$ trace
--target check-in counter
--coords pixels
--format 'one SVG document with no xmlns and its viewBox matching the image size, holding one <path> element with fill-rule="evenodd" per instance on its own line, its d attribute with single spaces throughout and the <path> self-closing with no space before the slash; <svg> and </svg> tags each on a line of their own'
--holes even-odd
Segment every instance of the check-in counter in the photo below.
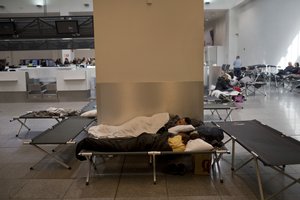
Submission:
<svg viewBox="0 0 300 200">
<path fill-rule="evenodd" d="M 83 69 L 78 69 L 74 70 L 60 70 L 56 71 L 58 72 L 56 77 L 57 89 L 59 91 L 73 91 L 88 90 L 90 89 L 89 84 L 87 73 L 87 70 Z"/>
<path fill-rule="evenodd" d="M 76 91 L 89 90 L 91 85 L 90 83 L 92 78 L 95 77 L 95 68 L 94 66 L 90 66 L 87 68 L 76 68 L 76 66 L 71 66 L 67 67 L 22 67 L 16 70 L 21 71 L 28 72 L 30 80 L 31 79 L 40 79 L 38 80 L 44 83 L 55 82 L 56 82 L 57 86 L 57 91 Z"/>
<path fill-rule="evenodd" d="M 52 82 L 56 81 L 57 71 L 61 68 L 55 67 L 33 67 L 21 66 L 21 68 L 18 68 L 17 71 L 23 71 L 28 72 L 30 80 L 31 79 L 38 79 L 42 82 Z M 63 69 L 72 69 L 71 67 L 67 67 Z"/>
<path fill-rule="evenodd" d="M 79 68 L 75 66 L 63 67 L 27 67 L 23 66 L 20 68 L 12 69 L 15 71 L 10 71 L 0 72 L 0 91 L 1 92 L 0 102 L 15 101 L 29 101 L 33 100 L 44 101 L 53 100 L 57 101 L 72 100 L 76 99 L 79 100 L 84 100 L 88 98 L 95 98 L 95 66 L 88 66 L 85 68 Z M 34 88 L 41 88 L 38 90 Z"/>
<path fill-rule="evenodd" d="M 28 75 L 26 75 L 26 72 L 22 71 L 14 71 L 10 72 L 0 72 L 0 92 L 26 92 L 27 88 L 27 81 Z"/>
</svg>

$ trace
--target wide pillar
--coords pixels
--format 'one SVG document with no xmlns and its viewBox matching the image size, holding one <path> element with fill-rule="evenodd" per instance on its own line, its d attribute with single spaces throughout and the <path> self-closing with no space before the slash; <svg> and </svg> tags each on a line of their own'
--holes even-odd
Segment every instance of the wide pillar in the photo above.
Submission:
<svg viewBox="0 0 300 200">
<path fill-rule="evenodd" d="M 109 124 L 119 124 L 136 116 L 143 115 L 150 115 L 160 112 L 167 112 L 202 119 L 203 115 L 203 14 L 203 0 L 94 0 L 94 16 L 96 71 L 96 85 L 98 116 L 99 122 Z"/>
</svg>

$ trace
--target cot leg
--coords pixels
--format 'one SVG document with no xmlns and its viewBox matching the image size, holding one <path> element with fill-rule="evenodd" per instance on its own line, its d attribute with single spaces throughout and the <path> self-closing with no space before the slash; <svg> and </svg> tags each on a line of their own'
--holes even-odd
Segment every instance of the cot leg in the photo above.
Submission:
<svg viewBox="0 0 300 200">
<path fill-rule="evenodd" d="M 233 110 L 234 109 L 229 109 L 229 111 L 226 109 L 227 116 L 225 117 L 224 121 L 227 121 L 228 117 L 231 122 L 232 120 L 231 114 Z"/>
<path fill-rule="evenodd" d="M 18 137 L 20 133 L 23 126 L 26 128 L 27 128 L 28 131 L 27 132 L 31 131 L 30 130 L 30 129 L 26 124 L 27 119 L 25 118 L 23 123 L 20 119 L 16 119 L 20 124 L 21 122 L 21 125 L 17 134 L 16 133 L 16 137 Z"/>
<path fill-rule="evenodd" d="M 232 159 L 231 166 L 231 170 L 234 171 L 234 167 L 235 157 L 235 139 L 234 138 L 230 138 L 232 139 Z"/>
<path fill-rule="evenodd" d="M 149 156 L 149 164 L 152 165 L 153 161 L 152 156 Z"/>
<path fill-rule="evenodd" d="M 89 164 L 88 169 L 86 180 L 86 185 L 89 185 L 90 174 L 91 168 L 93 163 L 92 158 L 91 156 L 86 156 L 87 159 Z"/>
<path fill-rule="evenodd" d="M 157 182 L 156 177 L 156 156 L 154 153 L 152 156 L 153 160 L 152 158 L 153 164 L 153 183 L 156 184 L 156 180 Z"/>
<path fill-rule="evenodd" d="M 40 147 L 38 145 L 32 144 L 34 146 L 41 151 L 52 157 L 55 161 L 68 169 L 71 169 L 71 167 L 56 157 Z M 39 163 L 39 162 L 37 163 L 33 166 L 29 168 L 31 169 L 30 170 L 34 169 L 34 166 L 35 166 Z"/>
<path fill-rule="evenodd" d="M 300 178 L 298 179 L 286 173 L 284 173 L 284 168 L 272 166 L 270 166 L 271 168 L 285 176 L 293 180 L 294 181 L 284 187 L 279 191 L 268 197 L 267 199 L 271 199 L 284 191 L 289 188 L 293 185 L 297 183 L 300 183 Z"/>
<path fill-rule="evenodd" d="M 215 151 L 214 155 L 215 159 L 214 158 L 213 164 L 216 163 L 219 175 L 220 183 L 223 183 L 223 178 L 220 167 L 219 161 L 221 158 L 222 154 L 219 155 L 219 157 Z"/>
<path fill-rule="evenodd" d="M 264 200 L 264 197 L 262 183 L 260 173 L 259 167 L 258 165 L 258 161 L 256 156 L 254 156 L 255 165 L 256 169 L 257 179 L 259 187 L 260 197 L 261 200 Z"/>
<path fill-rule="evenodd" d="M 220 120 L 222 120 L 222 118 L 219 113 L 218 110 L 215 110 L 215 111 L 217 114 Z"/>
</svg>

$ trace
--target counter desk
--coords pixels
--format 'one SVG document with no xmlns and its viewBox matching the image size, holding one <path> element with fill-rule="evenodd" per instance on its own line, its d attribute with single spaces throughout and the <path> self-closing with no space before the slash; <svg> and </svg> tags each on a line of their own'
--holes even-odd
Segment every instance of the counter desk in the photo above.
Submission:
<svg viewBox="0 0 300 200">
<path fill-rule="evenodd" d="M 0 72 L 0 85 L 1 83 L 0 91 L 5 97 L 5 92 L 8 93 L 25 92 L 31 93 L 32 83 L 35 83 L 45 85 L 51 83 L 51 87 L 53 92 L 62 94 L 62 95 L 66 96 L 70 95 L 70 92 L 75 92 L 84 94 L 88 94 L 92 90 L 93 90 L 95 78 L 95 66 L 89 66 L 86 68 L 79 68 L 75 66 L 63 67 L 30 67 L 22 66 L 19 68 L 12 69 L 15 71 L 8 71 Z M 54 84 L 57 87 L 53 87 Z"/>
</svg>

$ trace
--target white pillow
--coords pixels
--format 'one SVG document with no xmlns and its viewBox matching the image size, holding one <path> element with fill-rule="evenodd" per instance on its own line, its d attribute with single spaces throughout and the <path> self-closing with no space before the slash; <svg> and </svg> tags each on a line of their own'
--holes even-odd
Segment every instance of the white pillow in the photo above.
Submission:
<svg viewBox="0 0 300 200">
<path fill-rule="evenodd" d="M 189 140 L 186 146 L 185 151 L 209 151 L 215 148 L 210 144 L 199 138 L 196 139 L 192 140 Z"/>
<path fill-rule="evenodd" d="M 85 117 L 97 117 L 97 109 L 95 109 L 93 110 L 87 111 L 81 114 L 80 116 Z"/>
<path fill-rule="evenodd" d="M 180 132 L 189 132 L 195 130 L 195 128 L 191 125 L 178 125 L 173 127 L 172 127 L 168 129 L 168 132 L 171 133 L 176 134 Z"/>
</svg>

